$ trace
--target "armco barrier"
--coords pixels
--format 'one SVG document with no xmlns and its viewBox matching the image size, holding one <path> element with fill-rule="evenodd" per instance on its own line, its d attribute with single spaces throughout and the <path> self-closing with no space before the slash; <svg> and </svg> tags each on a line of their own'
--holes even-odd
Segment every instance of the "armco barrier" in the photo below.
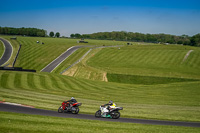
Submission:
<svg viewBox="0 0 200 133">
<path fill-rule="evenodd" d="M 32 72 L 36 72 L 36 70 L 26 69 L 21 68 L 23 67 L 0 67 L 0 70 L 11 71 L 19 71 Z"/>
</svg>

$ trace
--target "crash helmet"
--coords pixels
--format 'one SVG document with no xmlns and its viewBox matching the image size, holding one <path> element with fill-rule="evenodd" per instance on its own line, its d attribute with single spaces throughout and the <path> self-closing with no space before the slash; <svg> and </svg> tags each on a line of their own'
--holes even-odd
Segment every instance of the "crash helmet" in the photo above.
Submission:
<svg viewBox="0 0 200 133">
<path fill-rule="evenodd" d="M 108 102 L 111 104 L 113 104 L 113 101 L 111 100 Z"/>
<path fill-rule="evenodd" d="M 76 98 L 72 97 L 71 96 L 71 100 Z"/>
</svg>

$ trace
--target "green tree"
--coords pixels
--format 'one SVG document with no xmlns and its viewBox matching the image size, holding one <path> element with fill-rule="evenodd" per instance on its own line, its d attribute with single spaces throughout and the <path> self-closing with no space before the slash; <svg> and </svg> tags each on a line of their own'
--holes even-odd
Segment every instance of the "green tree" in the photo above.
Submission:
<svg viewBox="0 0 200 133">
<path fill-rule="evenodd" d="M 198 34 L 197 34 L 191 37 L 190 41 L 192 46 L 200 46 L 200 33 Z"/>
<path fill-rule="evenodd" d="M 54 37 L 54 32 L 52 30 L 49 34 L 50 37 Z"/>
<path fill-rule="evenodd" d="M 60 33 L 58 32 L 56 32 L 55 37 L 59 38 L 60 37 Z"/>
<path fill-rule="evenodd" d="M 45 37 L 45 32 L 41 31 L 39 32 L 37 32 L 37 36 L 40 37 Z"/>
<path fill-rule="evenodd" d="M 71 34 L 70 37 L 73 38 L 76 36 L 73 34 Z"/>
<path fill-rule="evenodd" d="M 75 38 L 81 38 L 81 35 L 78 33 L 76 33 L 75 36 Z"/>
</svg>

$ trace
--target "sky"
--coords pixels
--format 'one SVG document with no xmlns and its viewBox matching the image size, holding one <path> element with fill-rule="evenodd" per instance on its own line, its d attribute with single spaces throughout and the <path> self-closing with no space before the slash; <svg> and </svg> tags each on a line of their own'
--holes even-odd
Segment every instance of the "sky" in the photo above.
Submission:
<svg viewBox="0 0 200 133">
<path fill-rule="evenodd" d="M 200 32 L 200 0 L 31 0 L 0 0 L 1 4 L 0 7 L 0 27 L 13 27 L 17 28 L 24 27 L 38 28 L 47 30 L 48 34 L 51 31 L 56 32 L 60 32 L 61 36 L 69 36 L 76 33 L 83 34 L 89 34 L 99 32 L 124 31 L 130 32 L 134 32 L 156 34 L 162 33 L 176 35 L 187 35 L 192 36 Z"/>
</svg>

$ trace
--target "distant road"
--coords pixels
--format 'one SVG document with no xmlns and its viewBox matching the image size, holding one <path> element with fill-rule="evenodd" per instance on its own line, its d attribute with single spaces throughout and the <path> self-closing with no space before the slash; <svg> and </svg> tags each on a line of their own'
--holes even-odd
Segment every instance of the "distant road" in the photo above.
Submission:
<svg viewBox="0 0 200 133">
<path fill-rule="evenodd" d="M 5 47 L 5 50 L 3 55 L 0 60 L 0 66 L 1 66 L 7 62 L 7 60 L 8 62 L 11 57 L 13 50 L 12 45 L 6 40 L 2 38 L 0 38 L 0 39 L 3 43 Z"/>
<path fill-rule="evenodd" d="M 78 49 L 84 47 L 89 47 L 87 46 L 74 46 L 70 48 L 54 60 L 44 68 L 40 71 L 43 72 L 51 72 L 59 65 L 67 58 Z"/>
<path fill-rule="evenodd" d="M 46 110 L 33 108 L 20 106 L 7 104 L 4 103 L 0 103 L 0 111 L 9 112 L 21 113 L 26 114 L 32 114 L 36 115 L 51 116 L 58 117 L 71 118 L 86 119 L 93 120 L 108 121 L 117 122 L 134 123 L 144 124 L 159 125 L 164 125 L 177 126 L 194 127 L 200 127 L 200 122 L 185 122 L 171 121 L 155 120 L 139 119 L 121 118 L 117 119 L 101 118 L 97 118 L 93 115 L 83 114 L 76 114 L 78 115 L 67 113 L 59 113 L 56 111 Z"/>
</svg>

